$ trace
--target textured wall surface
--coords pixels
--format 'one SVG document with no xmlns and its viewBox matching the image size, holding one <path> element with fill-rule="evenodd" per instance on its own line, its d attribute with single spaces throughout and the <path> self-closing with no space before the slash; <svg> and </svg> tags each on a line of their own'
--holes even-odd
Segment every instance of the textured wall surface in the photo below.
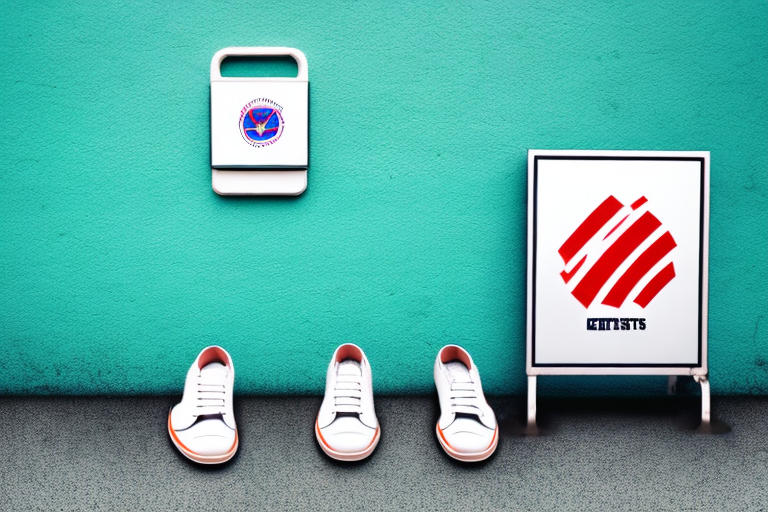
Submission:
<svg viewBox="0 0 768 512">
<path fill-rule="evenodd" d="M 361 344 L 373 365 L 376 392 L 420 393 L 432 390 L 432 361 L 439 347 L 450 341 L 465 345 L 474 356 L 490 393 L 519 393 L 524 391 L 526 154 L 528 148 L 711 150 L 710 365 L 714 393 L 768 393 L 768 5 L 765 1 L 490 2 L 470 1 L 294 2 L 286 1 L 3 2 L 0 20 L 0 192 L 0 393 L 175 393 L 200 347 L 217 342 L 231 351 L 238 373 L 237 392 L 314 393 L 323 389 L 326 365 L 335 346 L 348 340 Z M 216 50 L 231 46 L 297 46 L 308 56 L 311 91 L 311 166 L 307 193 L 297 198 L 221 198 L 211 191 L 209 160 L 209 61 Z M 628 393 L 649 379 L 548 379 L 543 388 Z"/>
</svg>

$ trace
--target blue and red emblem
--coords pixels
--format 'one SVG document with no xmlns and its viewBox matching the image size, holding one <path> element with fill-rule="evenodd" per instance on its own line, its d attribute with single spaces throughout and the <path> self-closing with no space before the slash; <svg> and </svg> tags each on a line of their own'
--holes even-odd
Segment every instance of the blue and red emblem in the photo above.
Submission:
<svg viewBox="0 0 768 512">
<path fill-rule="evenodd" d="M 282 114 L 282 107 L 276 103 L 265 98 L 260 98 L 250 102 L 241 110 L 240 119 L 240 130 L 242 135 L 246 142 L 255 147 L 261 147 L 273 144 L 279 139 L 282 133 L 284 125 Z"/>
</svg>

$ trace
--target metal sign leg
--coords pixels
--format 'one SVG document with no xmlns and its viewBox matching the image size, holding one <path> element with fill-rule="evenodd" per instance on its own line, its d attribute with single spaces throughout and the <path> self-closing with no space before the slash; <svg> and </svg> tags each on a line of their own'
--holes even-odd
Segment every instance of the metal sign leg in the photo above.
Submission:
<svg viewBox="0 0 768 512">
<path fill-rule="evenodd" d="M 528 398 L 526 435 L 538 435 L 539 431 L 537 425 L 536 419 L 537 411 L 537 406 L 536 402 L 537 398 L 537 376 L 528 376 Z"/>
<path fill-rule="evenodd" d="M 676 375 L 672 375 L 668 377 L 667 394 L 670 396 L 676 395 L 677 393 L 678 378 Z"/>
<path fill-rule="evenodd" d="M 702 403 L 701 416 L 702 416 L 700 429 L 709 429 L 711 421 L 710 387 L 707 375 L 695 375 L 693 379 L 701 385 L 701 397 Z"/>
</svg>

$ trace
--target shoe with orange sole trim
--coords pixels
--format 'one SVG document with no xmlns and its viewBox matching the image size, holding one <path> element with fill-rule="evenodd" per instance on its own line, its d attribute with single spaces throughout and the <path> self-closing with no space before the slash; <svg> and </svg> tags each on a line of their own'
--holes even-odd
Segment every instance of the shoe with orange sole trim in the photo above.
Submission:
<svg viewBox="0 0 768 512">
<path fill-rule="evenodd" d="M 374 408 L 371 369 L 366 356 L 360 348 L 353 344 L 343 344 L 336 349 L 327 370 L 325 396 L 316 420 L 315 429 L 316 438 L 322 450 L 331 458 L 342 461 L 358 461 L 367 457 L 375 450 L 380 438 L 380 429 Z"/>
<path fill-rule="evenodd" d="M 485 460 L 495 452 L 498 442 L 498 427 L 495 415 L 485 399 L 478 370 L 467 351 L 456 345 L 447 345 L 440 350 L 436 358 L 434 368 L 434 377 L 442 413 L 436 426 L 436 433 L 441 446 L 448 455 L 457 460 L 467 462 L 475 462 Z"/>
<path fill-rule="evenodd" d="M 168 431 L 172 441 L 179 451 L 190 460 L 202 464 L 216 464 L 228 461 L 235 455 L 238 447 L 238 435 L 233 410 L 233 390 L 235 373 L 231 357 L 222 347 L 211 346 L 202 350 L 190 368 L 187 374 L 182 401 L 171 409 L 168 418 Z"/>
</svg>

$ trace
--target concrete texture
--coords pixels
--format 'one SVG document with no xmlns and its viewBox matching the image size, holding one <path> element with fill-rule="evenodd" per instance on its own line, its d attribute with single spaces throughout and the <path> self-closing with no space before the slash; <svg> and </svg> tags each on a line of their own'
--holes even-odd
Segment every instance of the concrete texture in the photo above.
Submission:
<svg viewBox="0 0 768 512">
<path fill-rule="evenodd" d="M 731 433 L 716 436 L 695 434 L 687 424 L 698 406 L 698 398 L 543 400 L 540 404 L 542 424 L 548 435 L 540 437 L 520 437 L 523 400 L 514 398 L 490 399 L 501 424 L 499 449 L 489 461 L 470 467 L 453 461 L 442 452 L 433 432 L 438 410 L 435 397 L 376 397 L 376 407 L 382 430 L 381 442 L 369 460 L 353 464 L 339 464 L 327 458 L 316 444 L 312 426 L 321 398 L 236 397 L 236 415 L 242 442 L 237 456 L 224 467 L 201 467 L 189 462 L 175 450 L 166 432 L 167 411 L 177 397 L 80 398 L 21 398 L 0 398 L 3 427 L 0 431 L 0 510 L 310 510 L 315 511 L 376 510 L 493 510 L 676 511 L 695 510 L 744 511 L 768 509 L 768 421 L 768 398 L 716 398 L 713 405 L 718 418 L 733 427 Z"/>
<path fill-rule="evenodd" d="M 475 1 L 170 1 L 100 2 L 71 0 L 0 3 L 0 162 L 0 349 L 0 394 L 164 394 L 173 392 L 200 348 L 217 342 L 228 348 L 238 367 L 238 392 L 266 394 L 319 393 L 323 388 L 327 361 L 337 344 L 350 340 L 363 346 L 373 366 L 377 393 L 429 393 L 432 389 L 431 363 L 440 346 L 453 341 L 467 347 L 481 368 L 486 390 L 499 394 L 524 394 L 526 150 L 533 149 L 711 150 L 710 361 L 713 393 L 768 394 L 768 172 L 768 4 L 764 0 L 687 2 L 668 0 L 607 2 Z M 230 45 L 294 46 L 304 51 L 309 61 L 311 117 L 310 173 L 307 193 L 293 199 L 221 198 L 211 191 L 209 161 L 209 63 L 215 51 Z M 583 393 L 615 392 L 599 380 Z M 559 380 L 560 391 L 577 389 L 572 380 Z"/>
</svg>

